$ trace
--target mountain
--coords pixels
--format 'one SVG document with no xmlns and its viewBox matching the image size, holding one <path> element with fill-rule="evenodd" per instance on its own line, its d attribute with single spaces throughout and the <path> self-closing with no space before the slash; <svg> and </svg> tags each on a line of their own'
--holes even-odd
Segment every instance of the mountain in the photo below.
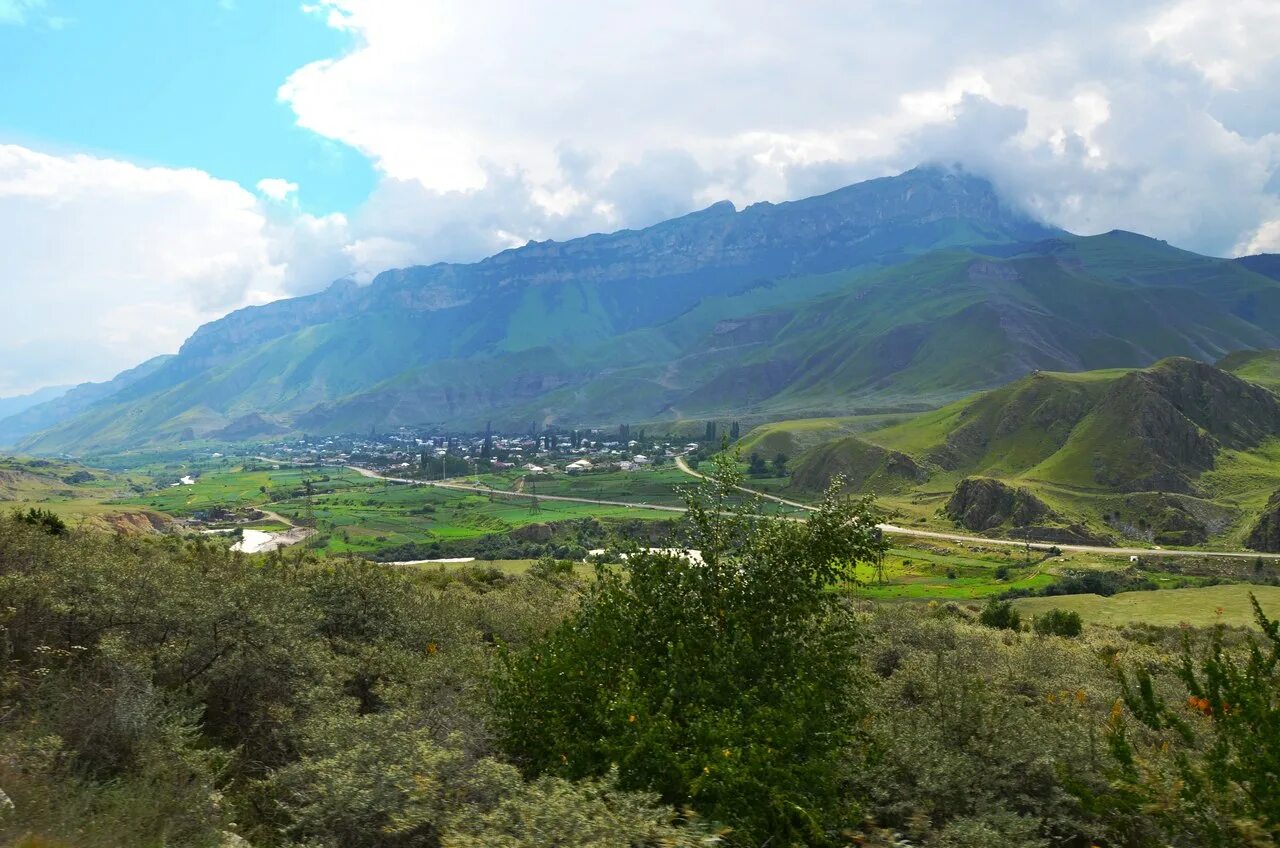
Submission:
<svg viewBox="0 0 1280 848">
<path fill-rule="evenodd" d="M 59 424 L 83 412 L 96 404 L 109 398 L 131 385 L 155 372 L 172 357 L 160 355 L 116 376 L 112 380 L 99 383 L 84 383 L 72 388 L 62 388 L 41 402 L 28 405 L 21 409 L 12 410 L 6 415 L 0 405 L 0 446 L 13 444 L 30 434 Z"/>
<path fill-rule="evenodd" d="M 22 412 L 30 408 L 54 399 L 66 393 L 70 386 L 55 386 L 42 388 L 33 392 L 21 395 L 0 398 L 0 420 Z"/>
<path fill-rule="evenodd" d="M 527 245 L 470 265 L 444 264 L 385 272 L 365 287 L 342 281 L 317 294 L 239 311 L 199 329 L 174 357 L 140 380 L 24 441 L 28 450 L 92 452 L 167 440 L 288 431 L 347 432 L 407 425 L 527 427 L 529 421 L 580 425 L 751 413 L 776 416 L 932 406 L 1040 369 L 1069 370 L 1142 366 L 1175 354 L 1212 362 L 1231 350 L 1280 346 L 1280 282 L 1237 262 L 1200 256 L 1123 231 L 1083 238 L 1045 227 L 1008 208 L 984 179 L 927 167 L 810 199 L 736 209 L 726 203 L 645 229 Z"/>
<path fill-rule="evenodd" d="M 816 492 L 835 472 L 848 473 L 855 488 L 901 495 L 910 503 L 955 488 L 943 511 L 974 531 L 1026 523 L 1029 517 L 1077 525 L 1076 536 L 1085 536 L 1084 524 L 1092 524 L 1094 533 L 1111 530 L 1172 543 L 1199 542 L 1235 527 L 1280 488 L 1280 395 L 1213 366 L 1185 358 L 1168 358 L 1144 369 L 1117 369 L 1079 373 L 1040 372 L 891 426 L 836 440 L 804 452 L 796 462 L 792 485 Z"/>
</svg>

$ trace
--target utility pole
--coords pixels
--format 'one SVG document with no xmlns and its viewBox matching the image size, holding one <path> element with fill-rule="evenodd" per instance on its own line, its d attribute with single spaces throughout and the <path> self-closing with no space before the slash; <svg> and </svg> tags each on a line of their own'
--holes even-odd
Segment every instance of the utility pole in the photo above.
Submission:
<svg viewBox="0 0 1280 848">
<path fill-rule="evenodd" d="M 529 485 L 529 490 L 531 494 L 529 512 L 531 514 L 540 514 L 540 506 L 536 491 L 536 483 L 532 477 L 527 478 Z"/>
</svg>

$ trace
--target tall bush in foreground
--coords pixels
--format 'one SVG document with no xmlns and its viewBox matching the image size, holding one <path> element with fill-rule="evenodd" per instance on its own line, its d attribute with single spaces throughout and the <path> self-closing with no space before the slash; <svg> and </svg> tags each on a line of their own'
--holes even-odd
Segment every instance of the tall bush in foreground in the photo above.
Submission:
<svg viewBox="0 0 1280 848">
<path fill-rule="evenodd" d="M 874 558 L 882 545 L 868 501 L 842 500 L 835 485 L 807 522 L 766 519 L 754 502 L 734 504 L 740 477 L 729 461 L 718 461 L 713 480 L 689 494 L 690 548 L 702 552 L 700 558 L 635 552 L 622 570 L 602 569 L 579 611 L 544 642 L 511 657 L 498 688 L 499 719 L 505 750 L 529 771 L 576 778 L 607 774 L 615 765 L 621 786 L 657 792 L 670 803 L 691 805 L 703 815 L 732 827 L 732 840 L 740 844 L 822 844 L 839 819 L 841 762 L 862 709 L 857 694 L 860 673 L 853 620 L 829 586 L 849 576 L 854 562 Z"/>
<path fill-rule="evenodd" d="M 1111 744 L 1135 793 L 1146 795 L 1152 809 L 1163 811 L 1170 827 L 1196 845 L 1280 845 L 1280 621 L 1268 620 L 1255 597 L 1251 595 L 1255 618 L 1262 635 L 1248 637 L 1242 649 L 1232 650 L 1224 645 L 1225 628 L 1219 625 L 1199 658 L 1186 640 L 1179 672 L 1188 694 L 1184 703 L 1169 704 L 1161 698 L 1146 669 L 1136 669 L 1133 686 L 1122 675 L 1123 699 L 1131 714 L 1147 728 L 1183 742 L 1175 749 L 1176 779 L 1159 784 L 1126 737 L 1122 724 L 1116 723 Z"/>
</svg>

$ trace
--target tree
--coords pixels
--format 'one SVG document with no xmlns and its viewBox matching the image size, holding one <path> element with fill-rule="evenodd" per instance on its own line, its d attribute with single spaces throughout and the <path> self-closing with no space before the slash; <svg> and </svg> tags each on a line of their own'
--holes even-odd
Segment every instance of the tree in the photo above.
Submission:
<svg viewBox="0 0 1280 848">
<path fill-rule="evenodd" d="M 704 438 L 704 442 L 709 443 L 715 443 L 717 436 L 717 426 L 715 421 L 707 421 L 705 427 Z"/>
<path fill-rule="evenodd" d="M 753 477 L 760 476 L 766 476 L 768 473 L 768 467 L 760 454 L 753 452 L 749 458 L 748 474 Z"/>
<path fill-rule="evenodd" d="M 783 453 L 779 452 L 775 457 L 773 461 L 773 468 L 775 475 L 781 477 L 786 476 L 787 470 L 788 457 Z"/>
<path fill-rule="evenodd" d="M 738 441 L 740 436 L 740 427 L 739 422 L 735 421 L 731 423 L 729 437 L 731 443 L 734 443 Z"/>
<path fill-rule="evenodd" d="M 762 515 L 758 501 L 739 502 L 741 477 L 731 458 L 719 457 L 710 480 L 687 495 L 689 546 L 701 551 L 701 561 L 680 555 L 633 551 L 622 570 L 599 567 L 580 609 L 545 641 L 510 655 L 497 687 L 497 708 L 504 749 L 530 772 L 576 778 L 606 775 L 615 764 L 621 787 L 657 791 L 668 803 L 691 804 L 705 816 L 732 826 L 735 844 L 821 844 L 839 819 L 843 753 L 858 722 L 861 674 L 857 660 L 855 620 L 830 586 L 850 577 L 855 562 L 874 559 L 883 549 L 870 501 L 842 499 L 833 486 L 808 522 L 774 521 Z"/>
<path fill-rule="evenodd" d="M 39 528 L 52 535 L 65 535 L 68 529 L 65 521 L 53 512 L 41 508 L 33 507 L 24 512 L 17 512 L 16 516 L 20 521 Z"/>
</svg>

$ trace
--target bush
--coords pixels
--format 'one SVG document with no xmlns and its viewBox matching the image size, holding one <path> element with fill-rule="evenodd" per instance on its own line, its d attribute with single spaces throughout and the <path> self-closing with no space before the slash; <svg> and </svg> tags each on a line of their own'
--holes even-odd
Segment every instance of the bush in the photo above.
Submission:
<svg viewBox="0 0 1280 848">
<path fill-rule="evenodd" d="M 620 786 L 657 792 L 667 803 L 690 804 L 703 815 L 732 826 L 734 844 L 820 844 L 840 823 L 843 754 L 858 724 L 863 676 L 857 656 L 855 622 L 828 587 L 848 575 L 854 562 L 875 557 L 884 546 L 867 501 L 845 502 L 832 490 L 807 523 L 763 519 L 757 503 L 736 504 L 739 476 L 730 460 L 720 460 L 714 480 L 689 497 L 690 546 L 702 551 L 701 563 L 679 556 L 632 552 L 623 569 L 600 569 L 579 611 L 544 642 L 512 654 L 498 686 L 497 703 L 503 748 L 531 773 L 580 778 L 606 775 L 616 763 Z"/>
<path fill-rule="evenodd" d="M 988 628 L 1012 630 L 1016 631 L 1021 629 L 1021 616 L 1013 606 L 1012 602 L 999 600 L 992 598 L 982 610 L 979 615 L 979 622 Z"/>
<path fill-rule="evenodd" d="M 1280 839 L 1280 795 L 1276 784 L 1280 763 L 1280 621 L 1268 619 L 1255 597 L 1251 595 L 1256 624 L 1263 637 L 1245 636 L 1243 651 L 1227 647 L 1225 626 L 1216 626 L 1206 649 L 1198 656 L 1188 638 L 1184 642 L 1179 673 L 1187 693 L 1186 701 L 1172 705 L 1162 698 L 1147 668 L 1136 668 L 1134 685 L 1121 673 L 1123 698 L 1130 714 L 1149 730 L 1165 734 L 1164 747 L 1179 738 L 1187 750 L 1202 749 L 1202 755 L 1191 756 L 1181 752 L 1175 759 L 1177 781 L 1159 781 L 1135 752 L 1122 723 L 1113 723 L 1110 747 L 1123 769 L 1122 788 L 1150 805 L 1173 832 L 1193 835 L 1195 844 L 1216 846 L 1275 845 Z"/>
<path fill-rule="evenodd" d="M 1069 638 L 1077 637 L 1082 633 L 1083 627 L 1081 618 L 1078 612 L 1054 608 L 1043 614 L 1036 616 L 1033 622 L 1034 631 L 1041 635 L 1051 635 Z"/>
</svg>

